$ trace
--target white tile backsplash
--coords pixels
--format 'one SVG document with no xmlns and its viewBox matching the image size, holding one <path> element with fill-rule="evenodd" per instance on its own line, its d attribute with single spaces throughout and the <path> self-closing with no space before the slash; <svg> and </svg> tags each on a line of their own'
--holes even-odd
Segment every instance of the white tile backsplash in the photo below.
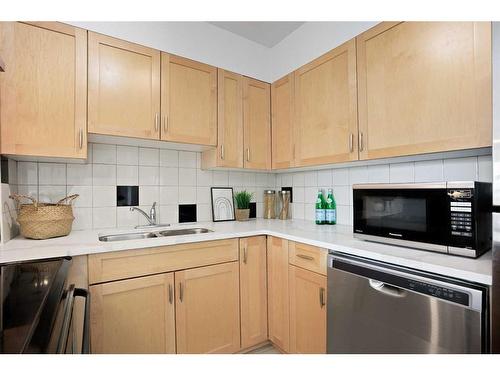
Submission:
<svg viewBox="0 0 500 375">
<path fill-rule="evenodd" d="M 108 144 L 93 144 L 93 160 L 92 158 L 94 164 L 117 164 L 117 146 Z"/>
<path fill-rule="evenodd" d="M 159 166 L 159 160 L 160 162 L 159 155 L 159 149 L 149 148 L 139 148 L 139 165 L 144 166 Z"/>
<path fill-rule="evenodd" d="M 431 160 L 429 161 L 420 161 L 414 163 L 415 178 L 415 182 L 435 182 L 444 181 L 443 168 L 443 160 Z"/>
<path fill-rule="evenodd" d="M 139 167 L 132 165 L 117 165 L 117 186 L 128 186 L 130 185 L 135 186 L 139 184 Z"/>
<path fill-rule="evenodd" d="M 66 185 L 67 181 L 66 176 L 66 164 L 52 163 L 38 163 L 38 185 Z"/>
<path fill-rule="evenodd" d="M 85 164 L 73 164 L 17 161 L 9 160 L 9 176 L 12 181 L 17 180 L 17 184 L 12 185 L 12 190 L 45 201 L 56 201 L 69 194 L 80 194 L 79 198 L 74 201 L 75 229 L 130 227 L 147 222 L 136 212 L 130 212 L 129 207 L 116 207 L 116 185 L 139 186 L 139 206 L 148 212 L 152 203 L 157 202 L 158 215 L 162 223 L 178 223 L 178 204 L 197 204 L 198 221 L 212 220 L 210 186 L 232 186 L 236 192 L 244 189 L 254 193 L 253 201 L 257 203 L 257 215 L 261 217 L 263 208 L 263 191 L 269 188 L 278 190 L 283 186 L 293 186 L 294 198 L 291 210 L 293 218 L 314 220 L 315 214 L 314 206 L 318 189 L 333 188 L 337 204 L 338 224 L 352 224 L 352 183 L 423 182 L 455 180 L 476 180 L 492 182 L 492 162 L 491 155 L 475 157 L 374 165 L 358 165 L 351 167 L 316 170 L 278 174 L 272 173 L 257 173 L 242 171 L 204 171 L 200 169 L 200 153 L 129 146 L 89 144 L 89 162 Z"/>
<path fill-rule="evenodd" d="M 66 168 L 67 172 L 67 185 L 87 185 L 91 186 L 93 177 L 92 172 L 92 164 L 67 164 Z"/>
<path fill-rule="evenodd" d="M 407 163 L 402 163 L 390 164 L 390 183 L 407 183 L 414 182 L 414 162 L 409 162 Z"/>
<path fill-rule="evenodd" d="M 470 157 L 468 158 L 464 158 L 450 159 L 444 160 L 444 179 L 447 181 L 474 180 L 478 179 L 477 178 L 478 161 L 477 157 Z"/>
<path fill-rule="evenodd" d="M 29 185 L 38 185 L 38 163 L 34 162 L 27 162 L 19 161 L 18 164 L 18 184 Z"/>
<path fill-rule="evenodd" d="M 93 185 L 111 185 L 116 186 L 116 165 L 98 164 L 93 164 Z"/>
<path fill-rule="evenodd" d="M 139 148 L 134 146 L 124 146 L 121 145 L 117 146 L 117 164 L 120 165 L 126 165 L 137 166 L 139 163 Z"/>
</svg>

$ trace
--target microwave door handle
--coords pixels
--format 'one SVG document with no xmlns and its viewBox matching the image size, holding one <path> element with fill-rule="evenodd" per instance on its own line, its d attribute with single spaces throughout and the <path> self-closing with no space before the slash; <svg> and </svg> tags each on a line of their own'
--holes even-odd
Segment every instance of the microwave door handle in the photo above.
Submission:
<svg viewBox="0 0 500 375">
<path fill-rule="evenodd" d="M 83 327 L 83 333 L 81 350 L 81 354 L 90 354 L 90 294 L 88 290 L 80 288 L 75 288 L 75 296 L 81 297 L 85 298 L 85 309 Z"/>
<path fill-rule="evenodd" d="M 65 305 L 61 331 L 58 338 L 56 352 L 57 354 L 61 354 L 65 353 L 66 346 L 71 326 L 72 313 L 73 309 L 75 285 L 71 284 L 68 289 L 66 295 L 66 301 Z"/>
</svg>

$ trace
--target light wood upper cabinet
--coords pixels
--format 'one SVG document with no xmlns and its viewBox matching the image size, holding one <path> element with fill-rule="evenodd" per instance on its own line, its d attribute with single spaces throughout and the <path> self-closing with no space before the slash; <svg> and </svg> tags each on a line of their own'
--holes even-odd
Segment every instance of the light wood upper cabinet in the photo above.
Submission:
<svg viewBox="0 0 500 375">
<path fill-rule="evenodd" d="M 93 353 L 114 353 L 118 354 L 135 353 L 175 353 L 174 284 L 174 273 L 169 273 L 94 285 L 90 287 L 91 299 L 91 345 Z"/>
<path fill-rule="evenodd" d="M 258 236 L 240 239 L 240 289 L 241 311 L 241 338 L 242 348 L 247 348 L 266 341 L 268 337 L 267 312 L 267 281 L 266 236 Z"/>
<path fill-rule="evenodd" d="M 360 159 L 367 159 L 480 147 L 491 146 L 492 109 L 491 98 L 491 24 L 467 22 L 415 22 L 393 23 L 384 22 L 357 37 L 357 57 L 360 136 L 364 139 L 360 148 Z"/>
<path fill-rule="evenodd" d="M 271 169 L 271 139 L 270 116 L 270 84 L 246 77 L 244 77 L 243 92 L 243 113 L 244 135 L 244 167 L 251 169 Z"/>
<path fill-rule="evenodd" d="M 1 152 L 5 154 L 50 157 L 86 158 L 87 154 L 87 31 L 64 24 L 52 22 L 25 23 L 11 22 L 0 22 L 0 55 L 4 62 L 6 72 L 0 73 L 0 93 Z"/>
<path fill-rule="evenodd" d="M 162 134 L 160 139 L 175 142 L 215 146 L 217 142 L 217 68 L 212 66 L 166 53 L 161 53 L 162 64 L 161 77 Z"/>
<path fill-rule="evenodd" d="M 176 317 L 177 353 L 230 353 L 237 352 L 240 347 L 239 278 L 239 266 L 237 261 L 223 264 L 180 271 L 175 273 L 176 287 Z"/>
<path fill-rule="evenodd" d="M 88 102 L 89 132 L 100 134 L 151 139 L 160 139 L 160 51 L 100 34 L 89 32 L 89 50 L 88 57 L 89 65 Z"/>
<path fill-rule="evenodd" d="M 289 353 L 290 347 L 289 324 L 289 293 L 288 264 L 288 248 L 289 242 L 284 239 L 268 236 L 267 253 L 268 292 L 268 312 L 269 340 L 284 351 Z"/>
<path fill-rule="evenodd" d="M 243 76 L 222 69 L 218 69 L 218 98 L 217 105 L 218 111 L 217 134 L 217 148 L 204 151 L 202 154 L 202 167 L 207 168 L 218 167 L 243 168 Z"/>
<path fill-rule="evenodd" d="M 304 166 L 358 160 L 357 145 L 357 134 L 356 59 L 356 52 L 355 40 L 351 40 L 302 67 L 295 72 L 295 132 L 296 166 Z"/>
<path fill-rule="evenodd" d="M 291 353 L 312 353 L 321 354 L 326 353 L 326 291 L 326 276 L 320 275 L 313 272 L 290 265 L 289 270 L 290 294 L 290 349 Z"/>
<path fill-rule="evenodd" d="M 294 74 L 292 73 L 271 84 L 271 100 L 272 122 L 272 168 L 275 169 L 289 168 L 294 166 L 294 161 L 295 157 L 294 152 L 295 147 L 294 142 L 294 129 L 293 125 L 294 119 Z"/>
</svg>

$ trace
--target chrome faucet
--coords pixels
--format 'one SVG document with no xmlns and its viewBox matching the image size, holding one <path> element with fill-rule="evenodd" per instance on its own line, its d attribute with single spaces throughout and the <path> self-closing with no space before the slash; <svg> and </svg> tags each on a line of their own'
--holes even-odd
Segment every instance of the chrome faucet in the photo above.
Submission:
<svg viewBox="0 0 500 375">
<path fill-rule="evenodd" d="M 137 207 L 130 207 L 130 211 L 137 211 L 143 215 L 148 221 L 150 226 L 154 226 L 158 225 L 157 220 L 156 202 L 155 201 L 150 209 L 149 215 L 146 213 L 141 209 Z"/>
</svg>

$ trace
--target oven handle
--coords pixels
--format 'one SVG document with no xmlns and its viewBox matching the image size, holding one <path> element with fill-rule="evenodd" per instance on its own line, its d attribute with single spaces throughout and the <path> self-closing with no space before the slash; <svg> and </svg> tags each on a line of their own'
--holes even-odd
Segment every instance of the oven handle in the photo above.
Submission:
<svg viewBox="0 0 500 375">
<path fill-rule="evenodd" d="M 67 341 L 71 324 L 72 314 L 73 310 L 74 300 L 75 285 L 71 284 L 68 289 L 66 293 L 66 300 L 64 309 L 64 313 L 61 331 L 58 341 L 56 351 L 57 354 L 63 354 L 65 351 Z"/>
<path fill-rule="evenodd" d="M 90 326 L 89 322 L 90 318 L 90 294 L 88 290 L 80 288 L 76 288 L 74 292 L 74 296 L 85 298 L 85 312 L 83 325 L 82 350 L 81 354 L 90 354 Z"/>
</svg>

